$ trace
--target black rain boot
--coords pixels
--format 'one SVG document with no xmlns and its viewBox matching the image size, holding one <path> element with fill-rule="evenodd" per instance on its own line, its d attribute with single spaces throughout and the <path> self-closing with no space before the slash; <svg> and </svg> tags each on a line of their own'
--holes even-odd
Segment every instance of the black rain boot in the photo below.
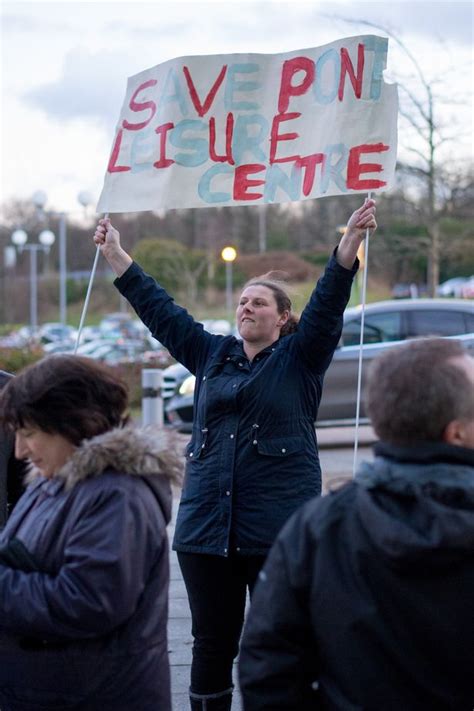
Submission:
<svg viewBox="0 0 474 711">
<path fill-rule="evenodd" d="M 192 693 L 190 689 L 190 699 L 191 711 L 231 711 L 233 686 L 225 691 L 213 694 L 204 695 Z"/>
</svg>

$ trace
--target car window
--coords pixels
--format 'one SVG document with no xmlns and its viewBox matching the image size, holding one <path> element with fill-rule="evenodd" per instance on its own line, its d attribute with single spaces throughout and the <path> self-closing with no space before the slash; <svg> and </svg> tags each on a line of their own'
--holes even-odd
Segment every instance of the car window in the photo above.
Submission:
<svg viewBox="0 0 474 711">
<path fill-rule="evenodd" d="M 410 312 L 408 322 L 408 337 L 427 336 L 432 335 L 453 336 L 462 334 L 466 332 L 465 313 L 451 310 L 447 311 L 437 310 L 422 310 Z"/>
<path fill-rule="evenodd" d="M 373 343 L 395 341 L 402 339 L 401 330 L 401 314 L 398 312 L 386 312 L 388 313 L 370 314 L 366 314 L 364 321 L 364 343 Z M 356 319 L 345 324 L 342 334 L 342 344 L 345 346 L 360 344 L 361 317 L 357 317 Z"/>
</svg>

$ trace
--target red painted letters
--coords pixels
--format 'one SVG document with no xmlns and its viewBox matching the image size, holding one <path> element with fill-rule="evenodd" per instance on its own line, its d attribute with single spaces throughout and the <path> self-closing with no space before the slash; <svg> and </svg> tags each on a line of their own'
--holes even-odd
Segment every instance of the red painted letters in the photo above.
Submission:
<svg viewBox="0 0 474 711">
<path fill-rule="evenodd" d="M 325 153 L 315 153 L 298 159 L 296 162 L 297 166 L 304 169 L 304 176 L 302 189 L 304 196 L 308 196 L 310 194 L 314 184 L 316 167 L 319 163 L 324 167 L 325 157 Z"/>
<path fill-rule="evenodd" d="M 386 181 L 375 179 L 360 180 L 360 175 L 364 173 L 382 172 L 383 168 L 381 164 L 375 163 L 360 163 L 362 153 L 379 153 L 388 150 L 390 147 L 382 143 L 376 144 L 364 144 L 351 148 L 349 155 L 347 170 L 347 188 L 355 190 L 370 190 L 382 187 L 386 185 Z"/>
<path fill-rule="evenodd" d="M 217 92 L 224 79 L 228 65 L 224 65 L 221 70 L 217 78 L 202 105 L 201 103 L 188 68 L 189 67 L 183 66 L 183 71 L 188 87 L 191 99 L 197 112 L 200 117 L 204 116 L 208 111 L 211 106 Z"/>
<path fill-rule="evenodd" d="M 135 112 L 139 112 L 145 110 L 150 110 L 150 115 L 145 121 L 135 124 L 133 124 L 124 119 L 122 125 L 126 130 L 139 130 L 145 127 L 149 124 L 156 112 L 156 104 L 152 101 L 148 101 L 140 103 L 135 101 L 139 93 L 143 90 L 157 84 L 157 80 L 149 80 L 138 87 L 132 96 L 129 105 L 130 109 Z"/>
<path fill-rule="evenodd" d="M 288 109 L 290 97 L 304 94 L 312 84 L 315 74 L 315 65 L 313 61 L 306 57 L 296 57 L 290 60 L 286 60 L 283 65 L 278 103 L 278 109 L 279 113 L 285 113 Z M 294 75 L 301 70 L 306 73 L 300 84 L 294 86 L 291 82 Z"/>
<path fill-rule="evenodd" d="M 341 68 L 338 92 L 338 97 L 341 102 L 343 100 L 344 96 L 345 75 L 348 74 L 356 96 L 359 100 L 361 97 L 364 66 L 364 45 L 359 43 L 358 47 L 357 78 L 355 75 L 353 66 L 348 52 L 346 48 L 341 48 Z"/>
<path fill-rule="evenodd" d="M 261 164 L 248 164 L 239 166 L 235 170 L 233 197 L 234 200 L 242 200 L 246 201 L 257 200 L 263 197 L 263 193 L 247 193 L 248 188 L 260 186 L 265 184 L 265 180 L 256 180 L 248 179 L 248 174 L 258 173 L 265 170 L 265 165 Z"/>
<path fill-rule="evenodd" d="M 297 160 L 300 157 L 296 155 L 276 159 L 277 145 L 278 141 L 284 141 L 293 140 L 299 137 L 299 134 L 295 132 L 284 134 L 278 134 L 278 129 L 281 122 L 295 119 L 301 116 L 301 113 L 294 112 L 292 113 L 283 113 L 275 116 L 272 123 L 270 142 L 270 156 L 269 160 L 270 164 L 285 162 L 289 162 Z"/>
<path fill-rule="evenodd" d="M 228 113 L 226 121 L 226 131 L 225 136 L 226 140 L 225 144 L 226 148 L 226 154 L 222 156 L 217 155 L 215 146 L 216 140 L 216 135 L 215 118 L 211 117 L 209 120 L 209 151 L 210 159 L 215 162 L 227 162 L 231 165 L 235 164 L 232 154 L 232 141 L 234 125 L 234 118 L 232 113 Z"/>
<path fill-rule="evenodd" d="M 160 157 L 158 161 L 154 162 L 154 167 L 159 168 L 164 168 L 168 167 L 176 161 L 166 158 L 166 140 L 167 132 L 173 128 L 174 128 L 174 124 L 170 122 L 159 126 L 154 130 L 160 137 Z"/>
<path fill-rule="evenodd" d="M 117 134 L 114 143 L 108 165 L 107 171 L 110 173 L 119 172 L 123 172 L 131 170 L 130 166 L 118 165 L 117 164 L 118 157 L 120 152 L 123 131 L 124 130 L 120 129 Z"/>
</svg>

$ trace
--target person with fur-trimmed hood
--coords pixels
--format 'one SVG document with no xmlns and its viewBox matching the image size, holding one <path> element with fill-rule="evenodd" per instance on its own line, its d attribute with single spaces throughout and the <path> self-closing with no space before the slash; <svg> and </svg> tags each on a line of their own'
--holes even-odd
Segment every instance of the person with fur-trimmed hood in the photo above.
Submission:
<svg viewBox="0 0 474 711">
<path fill-rule="evenodd" d="M 127 390 L 109 370 L 91 360 L 75 356 L 50 356 L 22 371 L 5 386 L 0 395 L 0 424 L 15 433 L 16 456 L 31 462 L 26 489 L 0 535 L 0 706 L 3 711 L 24 711 L 55 708 L 88 711 L 171 711 L 170 682 L 166 631 L 169 574 L 166 526 L 171 516 L 171 482 L 179 478 L 179 456 L 154 432 L 126 427 Z"/>
</svg>

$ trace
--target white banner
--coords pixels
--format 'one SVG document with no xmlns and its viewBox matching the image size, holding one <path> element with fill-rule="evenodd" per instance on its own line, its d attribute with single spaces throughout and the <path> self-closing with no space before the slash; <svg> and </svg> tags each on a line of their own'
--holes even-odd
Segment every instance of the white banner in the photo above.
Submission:
<svg viewBox="0 0 474 711">
<path fill-rule="evenodd" d="M 387 57 L 388 39 L 377 36 L 368 35 L 347 38 L 316 48 L 272 55 L 242 54 L 188 57 L 170 60 L 129 78 L 97 212 L 122 212 L 179 208 L 242 205 L 296 201 L 327 196 L 385 190 L 391 187 L 396 164 L 398 99 L 396 85 L 385 83 L 383 77 Z"/>
</svg>

